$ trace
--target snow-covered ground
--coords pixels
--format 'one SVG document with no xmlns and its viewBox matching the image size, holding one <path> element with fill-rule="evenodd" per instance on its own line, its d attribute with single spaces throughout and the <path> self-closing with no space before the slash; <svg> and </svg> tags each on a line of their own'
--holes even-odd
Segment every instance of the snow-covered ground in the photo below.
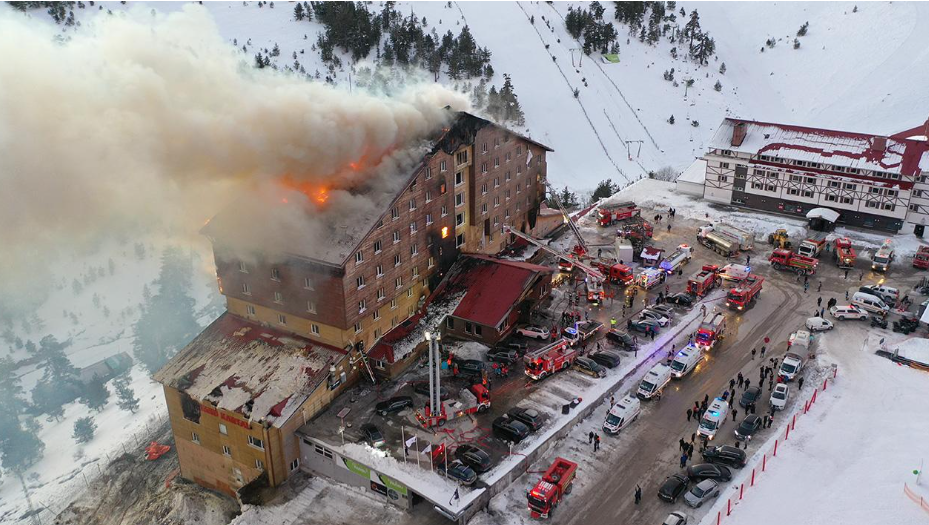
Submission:
<svg viewBox="0 0 929 525">
<path fill-rule="evenodd" d="M 904 485 L 929 500 L 929 481 L 924 474 L 918 486 L 914 472 L 926 466 L 925 438 L 929 433 L 929 373 L 898 365 L 874 354 L 884 337 L 887 348 L 892 349 L 906 337 L 885 332 L 868 334 L 868 328 L 845 322 L 841 327 L 820 337 L 821 360 L 838 364 L 837 378 L 821 391 L 809 413 L 799 416 L 787 440 L 779 443 L 777 457 L 768 459 L 765 472 L 757 475 L 754 488 L 747 484 L 741 501 L 734 495 L 731 516 L 726 516 L 726 499 L 722 498 L 708 514 L 702 525 L 715 525 L 718 511 L 722 511 L 722 523 L 761 525 L 784 523 L 783 513 L 775 509 L 791 509 L 791 519 L 826 525 L 848 524 L 903 525 L 926 523 L 929 516 L 904 494 Z M 929 346 L 927 339 L 918 339 L 923 346 Z M 746 466 L 741 475 L 751 473 Z"/>
</svg>

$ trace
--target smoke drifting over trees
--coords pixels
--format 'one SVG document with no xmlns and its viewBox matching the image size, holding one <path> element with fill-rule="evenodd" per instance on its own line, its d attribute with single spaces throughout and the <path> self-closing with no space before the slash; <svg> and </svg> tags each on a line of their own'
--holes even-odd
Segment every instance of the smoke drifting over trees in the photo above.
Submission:
<svg viewBox="0 0 929 525">
<path fill-rule="evenodd" d="M 20 282 L 32 262 L 50 247 L 88 240 L 119 225 L 158 223 L 191 234 L 234 196 L 285 174 L 303 183 L 380 176 L 377 166 L 386 159 L 396 163 L 399 150 L 434 133 L 449 118 L 443 108 L 467 109 L 467 98 L 435 84 L 411 85 L 389 98 L 338 89 L 266 69 L 251 68 L 251 58 L 223 39 L 206 11 L 193 4 L 176 13 L 154 15 L 142 8 L 127 16 L 99 17 L 62 40 L 55 29 L 32 22 L 19 13 L 0 14 L 0 52 L 5 58 L 0 65 L 0 222 L 6 226 L 0 231 L 0 268 L 4 268 L 4 285 Z M 367 169 L 344 170 L 351 163 L 360 164 Z M 0 296 L 13 291 L 6 286 Z"/>
</svg>

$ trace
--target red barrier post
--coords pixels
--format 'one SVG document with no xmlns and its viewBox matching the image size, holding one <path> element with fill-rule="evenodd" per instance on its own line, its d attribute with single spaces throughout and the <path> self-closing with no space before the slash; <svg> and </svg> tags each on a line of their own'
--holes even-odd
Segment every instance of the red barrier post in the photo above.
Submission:
<svg viewBox="0 0 929 525">
<path fill-rule="evenodd" d="M 789 434 L 791 429 L 790 424 L 788 424 L 786 429 L 785 440 L 785 441 L 789 438 Z"/>
<path fill-rule="evenodd" d="M 774 451 L 773 456 L 776 457 L 777 450 L 778 446 L 778 440 L 776 440 L 775 443 Z"/>
<path fill-rule="evenodd" d="M 825 391 L 827 387 L 828 381 L 828 379 L 824 379 L 823 390 Z"/>
<path fill-rule="evenodd" d="M 802 413 L 806 414 L 808 412 L 809 408 L 809 401 L 810 400 L 806 401 L 804 407 L 804 412 Z"/>
<path fill-rule="evenodd" d="M 794 414 L 792 420 L 791 426 L 791 430 L 795 429 L 796 418 L 796 414 Z"/>
<path fill-rule="evenodd" d="M 721 511 L 718 512 L 717 521 L 717 525 L 720 525 L 721 521 Z"/>
<path fill-rule="evenodd" d="M 833 378 L 835 379 L 837 375 L 837 366 L 833 368 Z"/>
<path fill-rule="evenodd" d="M 727 516 L 731 515 L 731 499 L 730 499 L 728 500 L 727 501 Z"/>
<path fill-rule="evenodd" d="M 766 454 L 763 455 L 763 460 L 762 471 L 764 472 L 766 469 Z"/>
<path fill-rule="evenodd" d="M 814 390 L 814 392 L 813 396 L 811 400 L 811 405 L 816 402 L 816 397 L 818 389 L 816 390 Z"/>
<path fill-rule="evenodd" d="M 739 500 L 742 500 L 744 492 L 744 484 L 743 482 L 740 486 L 740 489 Z"/>
<path fill-rule="evenodd" d="M 750 486 L 754 486 L 755 478 L 755 468 L 753 468 L 752 473 Z"/>
</svg>

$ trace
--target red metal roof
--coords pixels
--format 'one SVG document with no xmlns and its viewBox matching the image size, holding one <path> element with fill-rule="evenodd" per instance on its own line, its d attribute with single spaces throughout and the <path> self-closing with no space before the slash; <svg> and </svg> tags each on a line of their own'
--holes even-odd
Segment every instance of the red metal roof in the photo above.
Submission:
<svg viewBox="0 0 929 525">
<path fill-rule="evenodd" d="M 467 292 L 452 315 L 486 326 L 497 326 L 515 305 L 524 292 L 530 287 L 539 274 L 553 272 L 550 268 L 525 262 L 501 260 L 479 255 L 472 255 L 464 258 L 461 263 L 471 266 L 454 278 L 450 286 L 466 288 Z"/>
</svg>

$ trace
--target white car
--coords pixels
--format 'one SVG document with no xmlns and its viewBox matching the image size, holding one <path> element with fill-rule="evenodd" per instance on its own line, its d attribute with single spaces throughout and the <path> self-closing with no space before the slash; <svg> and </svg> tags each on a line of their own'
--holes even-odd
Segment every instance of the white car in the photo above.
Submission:
<svg viewBox="0 0 929 525">
<path fill-rule="evenodd" d="M 892 305 L 899 299 L 899 290 L 892 287 L 880 285 L 870 285 L 861 287 L 859 290 L 877 296 L 885 302 Z"/>
<path fill-rule="evenodd" d="M 662 313 L 655 310 L 645 309 L 640 314 L 640 318 L 653 320 L 658 323 L 660 327 L 666 327 L 670 323 L 670 319 Z"/>
<path fill-rule="evenodd" d="M 789 395 L 789 387 L 783 383 L 778 383 L 775 387 L 770 396 L 770 404 L 777 410 L 782 410 L 785 408 Z"/>
<path fill-rule="evenodd" d="M 663 522 L 662 525 L 686 525 L 688 522 L 688 516 L 684 513 L 679 511 L 675 511 L 668 515 Z"/>
<path fill-rule="evenodd" d="M 517 329 L 517 334 L 527 337 L 539 339 L 544 340 L 550 338 L 550 332 L 547 328 L 535 326 L 527 326 Z"/>
<path fill-rule="evenodd" d="M 860 307 L 853 305 L 845 305 L 843 306 L 833 306 L 830 310 L 831 315 L 836 319 L 845 320 L 851 319 L 860 320 L 866 320 L 869 318 L 869 314 Z"/>
<path fill-rule="evenodd" d="M 807 319 L 805 324 L 808 330 L 813 332 L 830 330 L 834 328 L 834 324 L 832 322 L 821 317 L 812 317 Z"/>
</svg>

